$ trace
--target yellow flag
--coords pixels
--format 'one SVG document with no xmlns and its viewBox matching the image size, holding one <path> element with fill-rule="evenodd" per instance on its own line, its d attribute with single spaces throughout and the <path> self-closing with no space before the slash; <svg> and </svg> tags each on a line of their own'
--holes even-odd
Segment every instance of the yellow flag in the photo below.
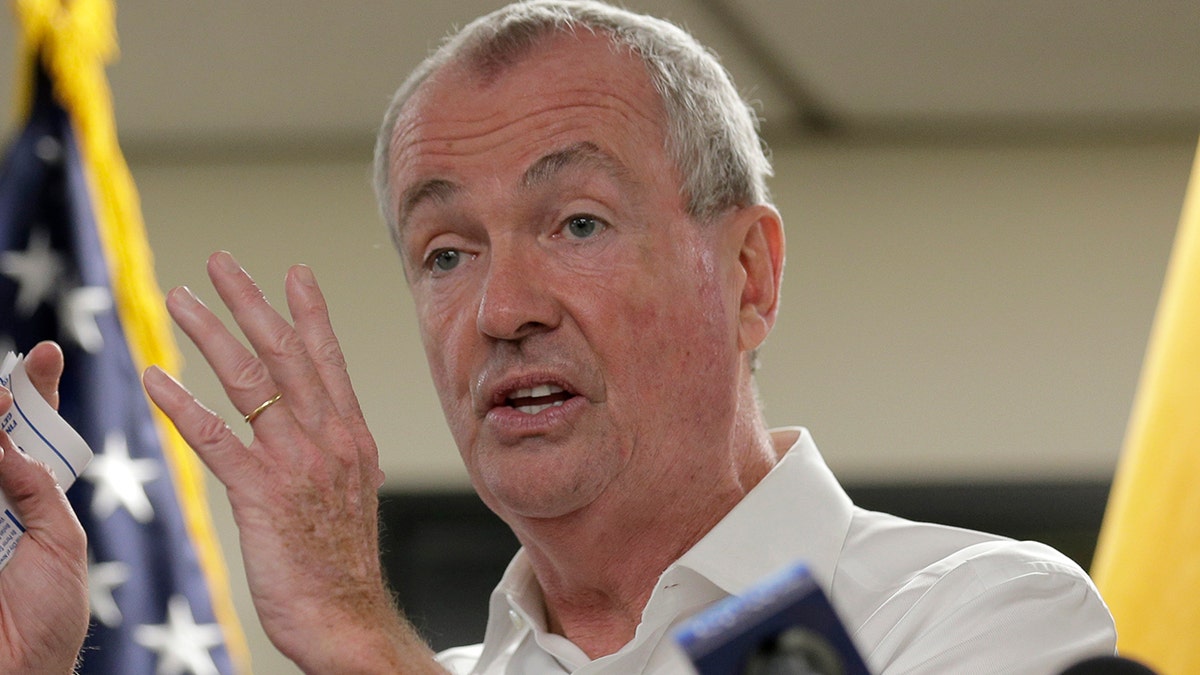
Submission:
<svg viewBox="0 0 1200 675">
<path fill-rule="evenodd" d="M 1200 154 L 1198 150 L 1124 445 L 1105 517 L 1092 574 L 1114 616 L 1118 633 L 1118 649 L 1123 655 L 1139 659 L 1165 675 L 1200 674 Z"/>
</svg>

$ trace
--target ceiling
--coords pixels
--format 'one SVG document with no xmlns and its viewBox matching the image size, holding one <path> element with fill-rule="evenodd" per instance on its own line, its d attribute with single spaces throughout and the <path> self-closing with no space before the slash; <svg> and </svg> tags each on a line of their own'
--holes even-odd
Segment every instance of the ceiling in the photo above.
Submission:
<svg viewBox="0 0 1200 675">
<path fill-rule="evenodd" d="M 760 101 L 768 135 L 821 135 L 847 139 L 1051 135 L 1132 138 L 1200 132 L 1200 3 L 1195 0 L 1128 1 L 1104 0 L 628 0 L 629 8 L 664 16 L 684 25 L 721 54 L 747 97 Z M 216 153 L 284 153 L 316 149 L 361 148 L 368 144 L 392 89 L 449 28 L 504 3 L 497 0 L 357 0 L 350 2 L 235 0 L 188 2 L 125 0 L 117 6 L 121 59 L 109 70 L 123 143 L 129 152 Z M 6 48 L 0 56 L 0 107 L 12 109 L 14 53 Z M 16 35 L 11 12 L 0 15 L 0 43 Z"/>
</svg>

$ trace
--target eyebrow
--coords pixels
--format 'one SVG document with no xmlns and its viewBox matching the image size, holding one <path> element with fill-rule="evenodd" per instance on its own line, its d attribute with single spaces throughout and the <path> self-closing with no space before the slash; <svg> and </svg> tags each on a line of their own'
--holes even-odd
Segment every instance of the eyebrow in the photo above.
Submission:
<svg viewBox="0 0 1200 675">
<path fill-rule="evenodd" d="M 545 155 L 534 162 L 524 173 L 521 180 L 521 187 L 527 189 L 546 184 L 564 171 L 574 167 L 591 167 L 599 169 L 621 182 L 631 181 L 628 169 L 622 164 L 591 141 L 582 141 Z M 419 183 L 404 191 L 399 201 L 399 228 L 402 232 L 409 215 L 424 201 L 447 203 L 464 190 L 463 185 L 444 179 L 430 179 Z"/>
<path fill-rule="evenodd" d="M 401 195 L 398 221 L 401 229 L 411 213 L 421 202 L 429 200 L 444 203 L 448 202 L 454 196 L 462 191 L 462 186 L 445 179 L 432 179 L 416 184 L 408 189 Z"/>
<path fill-rule="evenodd" d="M 627 168 L 592 142 L 582 141 L 544 156 L 536 161 L 527 169 L 522 178 L 522 186 L 526 188 L 536 187 L 550 181 L 564 170 L 578 166 L 589 167 L 600 169 L 621 182 L 626 182 L 630 180 Z"/>
</svg>

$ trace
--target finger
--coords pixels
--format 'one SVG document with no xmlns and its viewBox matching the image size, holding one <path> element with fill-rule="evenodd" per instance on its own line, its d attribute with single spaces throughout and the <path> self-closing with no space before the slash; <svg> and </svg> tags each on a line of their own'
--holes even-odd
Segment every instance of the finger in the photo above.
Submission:
<svg viewBox="0 0 1200 675">
<path fill-rule="evenodd" d="M 0 417 L 6 415 L 11 408 L 14 401 L 11 392 L 6 388 L 0 385 Z M 0 432 L 0 459 L 1 461 L 5 453 L 16 450 L 10 436 L 5 432 Z"/>
<path fill-rule="evenodd" d="M 186 287 L 178 287 L 167 293 L 166 304 L 171 317 L 197 347 L 218 378 L 230 400 L 239 411 L 249 414 L 280 391 L 262 362 L 238 340 L 212 312 Z M 285 406 L 272 406 L 278 409 L 262 419 L 287 415 Z"/>
<path fill-rule="evenodd" d="M 72 560 L 82 561 L 86 560 L 86 536 L 62 490 L 58 486 L 52 471 L 48 466 L 17 450 L 7 433 L 0 431 L 0 446 L 4 450 L 0 457 L 0 487 L 14 510 L 21 519 L 26 532 L 36 533 L 42 543 L 61 551 Z M 7 407 L 11 402 L 11 396 L 6 392 L 0 397 L 6 400 L 0 407 Z"/>
<path fill-rule="evenodd" d="M 285 282 L 286 298 L 295 327 L 340 418 L 347 423 L 353 434 L 363 462 L 364 471 L 369 470 L 377 484 L 382 482 L 382 473 L 379 469 L 377 447 L 366 425 L 361 408 L 349 376 L 345 357 L 331 324 L 325 299 L 310 268 L 304 265 L 296 265 L 290 269 Z"/>
<path fill-rule="evenodd" d="M 310 267 L 298 265 L 290 269 L 285 284 L 286 297 L 290 313 L 295 323 L 295 328 L 327 392 L 331 397 L 336 408 L 343 418 L 361 416 L 357 398 L 349 379 L 345 358 L 330 322 L 327 305 Z"/>
<path fill-rule="evenodd" d="M 272 308 L 257 285 L 228 252 L 219 252 L 210 256 L 208 270 L 214 287 L 283 395 L 297 422 L 309 430 L 323 430 L 336 416 L 327 393 L 305 346 L 293 326 Z"/>
<path fill-rule="evenodd" d="M 60 347 L 52 341 L 43 341 L 34 346 L 26 356 L 25 361 L 26 372 L 35 388 L 52 407 L 57 409 L 59 404 L 58 386 L 64 365 L 63 353 Z"/>
<path fill-rule="evenodd" d="M 220 416 L 200 403 L 177 381 L 157 366 L 152 366 L 143 373 L 143 384 L 152 401 L 163 411 L 176 427 L 183 438 L 218 479 L 229 488 L 239 480 L 256 482 L 262 463 L 234 434 Z"/>
</svg>

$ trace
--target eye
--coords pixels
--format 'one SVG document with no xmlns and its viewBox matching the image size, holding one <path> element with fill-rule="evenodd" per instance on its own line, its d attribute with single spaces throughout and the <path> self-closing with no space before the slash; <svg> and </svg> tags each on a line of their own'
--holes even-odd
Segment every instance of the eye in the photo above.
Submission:
<svg viewBox="0 0 1200 675">
<path fill-rule="evenodd" d="M 463 254 L 459 251 L 454 249 L 440 249 L 433 252 L 427 259 L 427 264 L 433 272 L 446 272 L 451 270 L 458 266 L 462 259 Z"/>
<path fill-rule="evenodd" d="M 570 238 L 577 239 L 587 239 L 595 236 L 604 230 L 608 226 L 605 222 L 593 216 L 587 215 L 576 215 L 570 217 L 565 224 L 563 230 Z"/>
</svg>

